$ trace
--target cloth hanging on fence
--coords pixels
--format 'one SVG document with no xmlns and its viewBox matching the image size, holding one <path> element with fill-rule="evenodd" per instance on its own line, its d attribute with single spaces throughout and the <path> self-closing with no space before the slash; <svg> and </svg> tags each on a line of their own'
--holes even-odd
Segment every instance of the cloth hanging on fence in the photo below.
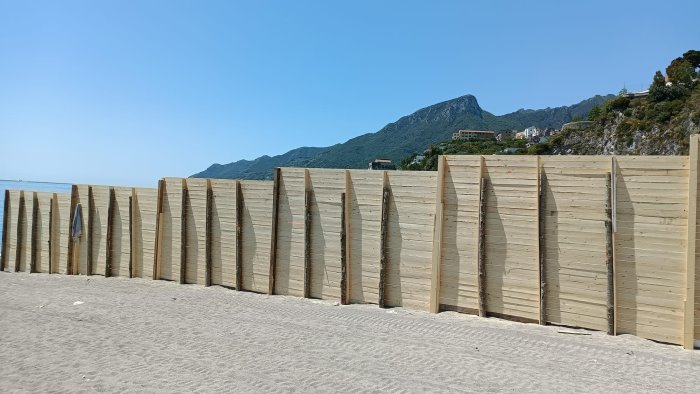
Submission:
<svg viewBox="0 0 700 394">
<path fill-rule="evenodd" d="M 74 242 L 79 242 L 79 239 L 82 233 L 82 209 L 81 204 L 77 204 L 75 208 L 74 218 L 71 227 L 71 236 Z"/>
</svg>

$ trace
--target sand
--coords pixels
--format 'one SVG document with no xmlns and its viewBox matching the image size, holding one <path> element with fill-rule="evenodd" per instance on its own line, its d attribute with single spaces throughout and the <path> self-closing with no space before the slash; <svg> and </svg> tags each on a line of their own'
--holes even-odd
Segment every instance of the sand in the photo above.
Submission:
<svg viewBox="0 0 700 394">
<path fill-rule="evenodd" d="M 398 308 L 383 310 L 373 305 L 340 306 L 334 302 L 255 294 L 220 288 L 136 279 L 13 273 L 0 273 L 0 389 L 4 392 L 92 392 L 96 391 L 203 392 L 227 391 L 250 392 L 466 392 L 496 391 L 515 392 L 691 392 L 700 387 L 700 353 L 627 335 L 610 337 L 602 333 L 488 319 L 448 312 L 435 315 Z M 564 334 L 559 331 L 584 333 L 589 335 Z"/>
</svg>

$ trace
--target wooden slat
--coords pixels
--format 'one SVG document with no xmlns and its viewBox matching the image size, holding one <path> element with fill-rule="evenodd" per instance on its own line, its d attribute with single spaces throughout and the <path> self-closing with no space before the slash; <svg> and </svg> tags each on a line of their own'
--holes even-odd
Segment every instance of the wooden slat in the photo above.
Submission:
<svg viewBox="0 0 700 394">
<path fill-rule="evenodd" d="M 94 221 L 95 214 L 94 199 L 92 186 L 88 186 L 88 211 L 87 240 L 87 264 L 86 275 L 91 276 L 93 273 L 94 260 L 93 245 Z"/>
<path fill-rule="evenodd" d="M 310 189 L 309 171 L 305 168 L 304 173 L 305 196 L 304 205 L 304 263 L 303 298 L 310 298 L 311 288 L 311 238 L 312 226 L 311 205 L 313 196 L 313 192 Z"/>
</svg>

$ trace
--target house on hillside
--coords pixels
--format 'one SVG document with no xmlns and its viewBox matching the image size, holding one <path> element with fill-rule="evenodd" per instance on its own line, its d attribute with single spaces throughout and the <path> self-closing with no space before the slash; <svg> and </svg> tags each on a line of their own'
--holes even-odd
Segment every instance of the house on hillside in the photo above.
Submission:
<svg viewBox="0 0 700 394">
<path fill-rule="evenodd" d="M 373 162 L 369 163 L 369 170 L 396 170 L 396 166 L 393 164 L 391 160 L 383 159 L 375 159 Z"/>
<path fill-rule="evenodd" d="M 478 140 L 482 140 L 495 139 L 496 136 L 494 131 L 472 130 L 459 130 L 453 134 L 452 139 L 455 140 L 463 140 L 467 141 Z"/>
<path fill-rule="evenodd" d="M 536 136 L 540 136 L 541 134 L 541 130 L 535 126 L 531 126 L 523 130 L 523 134 L 524 133 L 526 138 L 529 139 Z"/>
</svg>

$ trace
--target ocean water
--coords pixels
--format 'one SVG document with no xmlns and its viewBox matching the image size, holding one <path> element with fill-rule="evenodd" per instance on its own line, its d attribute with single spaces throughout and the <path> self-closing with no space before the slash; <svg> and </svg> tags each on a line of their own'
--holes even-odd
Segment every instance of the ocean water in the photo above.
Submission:
<svg viewBox="0 0 700 394">
<path fill-rule="evenodd" d="M 3 214 L 5 190 L 21 190 L 30 191 L 53 192 L 63 192 L 70 193 L 72 185 L 64 183 L 35 182 L 29 181 L 20 181 L 0 180 L 0 241 L 2 238 L 2 232 Z M 31 210 L 31 203 L 29 207 Z"/>
</svg>

